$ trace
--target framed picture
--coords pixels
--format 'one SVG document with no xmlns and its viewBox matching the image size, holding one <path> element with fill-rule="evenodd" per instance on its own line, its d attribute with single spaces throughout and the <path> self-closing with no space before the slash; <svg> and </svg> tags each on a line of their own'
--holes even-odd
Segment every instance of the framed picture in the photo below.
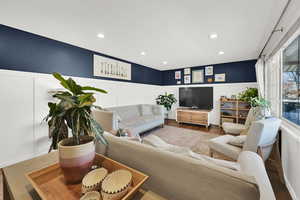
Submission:
<svg viewBox="0 0 300 200">
<path fill-rule="evenodd" d="M 192 71 L 192 83 L 203 83 L 204 81 L 204 70 L 196 70 Z"/>
<path fill-rule="evenodd" d="M 93 65 L 94 71 L 94 76 L 106 77 L 111 78 L 129 80 L 131 80 L 131 64 L 130 64 L 113 59 L 97 55 L 94 55 L 94 67 Z"/>
<path fill-rule="evenodd" d="M 209 76 L 213 75 L 213 66 L 209 66 L 205 67 L 205 76 Z"/>
<path fill-rule="evenodd" d="M 184 71 L 184 75 L 188 75 L 191 74 L 191 69 L 189 68 L 185 68 Z"/>
<path fill-rule="evenodd" d="M 181 79 L 181 71 L 175 71 L 175 78 L 176 80 Z"/>
<path fill-rule="evenodd" d="M 184 78 L 184 84 L 190 84 L 191 82 L 191 80 L 190 75 L 185 75 Z"/>
<path fill-rule="evenodd" d="M 215 74 L 215 82 L 225 82 L 226 81 L 226 77 L 225 73 L 221 73 L 223 74 Z"/>
</svg>

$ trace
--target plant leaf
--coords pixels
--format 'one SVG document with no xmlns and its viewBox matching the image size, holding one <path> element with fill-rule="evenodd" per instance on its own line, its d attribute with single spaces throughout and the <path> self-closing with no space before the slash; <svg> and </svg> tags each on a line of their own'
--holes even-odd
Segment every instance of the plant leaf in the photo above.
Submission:
<svg viewBox="0 0 300 200">
<path fill-rule="evenodd" d="M 102 89 L 97 88 L 89 86 L 85 86 L 81 87 L 81 90 L 88 90 L 97 91 L 98 92 L 107 94 L 107 91 L 106 91 Z"/>
</svg>

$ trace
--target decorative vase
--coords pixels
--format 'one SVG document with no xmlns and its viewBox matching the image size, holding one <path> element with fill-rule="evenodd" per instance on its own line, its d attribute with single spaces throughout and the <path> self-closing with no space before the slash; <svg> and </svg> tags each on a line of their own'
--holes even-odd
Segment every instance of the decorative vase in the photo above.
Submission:
<svg viewBox="0 0 300 200">
<path fill-rule="evenodd" d="M 258 107 L 254 107 L 253 110 L 254 115 L 257 121 L 258 120 L 259 120 L 267 118 L 271 116 L 271 112 L 269 108 L 265 107 L 257 106 Z"/>
<path fill-rule="evenodd" d="M 95 150 L 94 137 L 90 136 L 80 136 L 80 145 L 74 145 L 73 138 L 68 138 L 61 141 L 58 145 L 59 159 L 59 163 L 64 175 L 65 180 L 67 184 L 73 184 L 81 182 L 84 176 L 90 171 L 95 155 Z"/>
</svg>

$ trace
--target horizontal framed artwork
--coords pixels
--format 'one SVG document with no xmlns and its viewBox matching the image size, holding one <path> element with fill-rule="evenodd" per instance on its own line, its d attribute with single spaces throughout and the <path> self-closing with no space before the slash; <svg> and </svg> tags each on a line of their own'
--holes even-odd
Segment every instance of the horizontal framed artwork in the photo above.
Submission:
<svg viewBox="0 0 300 200">
<path fill-rule="evenodd" d="M 131 80 L 131 64 L 123 62 L 113 59 L 97 55 L 94 55 L 94 76 L 104 77 L 111 78 L 129 80 Z"/>
<path fill-rule="evenodd" d="M 215 82 L 225 82 L 226 80 L 226 74 L 224 73 L 220 74 L 215 74 Z"/>
</svg>

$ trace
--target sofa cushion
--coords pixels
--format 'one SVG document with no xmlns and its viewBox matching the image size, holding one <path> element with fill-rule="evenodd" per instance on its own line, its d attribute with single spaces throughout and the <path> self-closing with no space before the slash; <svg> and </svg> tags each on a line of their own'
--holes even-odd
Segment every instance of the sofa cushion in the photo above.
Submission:
<svg viewBox="0 0 300 200">
<path fill-rule="evenodd" d="M 134 118 L 122 120 L 122 122 L 120 124 L 124 127 L 122 128 L 131 127 L 135 127 L 143 125 L 145 123 L 143 119 L 140 118 L 142 117 L 136 117 Z"/>
<path fill-rule="evenodd" d="M 118 114 L 121 119 L 121 121 L 128 119 L 131 119 L 139 117 L 141 115 L 140 113 L 139 106 L 137 105 L 133 105 L 135 106 L 125 106 L 119 107 L 109 108 L 109 110 L 114 111 Z"/>
<path fill-rule="evenodd" d="M 141 115 L 145 116 L 149 115 L 153 115 L 153 108 L 152 107 L 154 106 L 150 105 L 147 105 L 143 104 L 142 106 L 141 104 Z"/>
<path fill-rule="evenodd" d="M 195 159 L 200 160 L 204 162 L 209 162 L 219 166 L 234 170 L 239 170 L 240 168 L 238 163 L 222 160 L 211 158 L 205 155 L 198 154 L 194 152 L 189 148 L 187 147 L 183 147 L 170 144 L 167 143 L 159 137 L 155 135 L 150 135 L 145 137 L 144 136 L 143 143 L 149 145 L 150 145 L 156 148 L 157 148 L 171 152 L 182 155 L 194 158 Z"/>
<path fill-rule="evenodd" d="M 243 149 L 229 144 L 227 143 L 235 137 L 231 135 L 223 135 L 225 136 L 220 136 L 209 140 L 209 147 L 214 150 L 225 155 L 230 157 L 231 158 L 235 160 L 237 160 L 237 159 L 239 155 L 242 150 Z"/>
<path fill-rule="evenodd" d="M 153 115 L 147 115 L 139 117 L 139 119 L 144 121 L 145 123 L 154 121 L 158 120 L 162 120 L 163 118 L 164 117 L 160 116 L 155 115 L 157 116 Z"/>
<path fill-rule="evenodd" d="M 245 125 L 235 123 L 225 122 L 222 125 L 222 127 L 226 133 L 236 134 L 240 134 L 242 131 L 246 129 Z"/>
<path fill-rule="evenodd" d="M 228 141 L 228 144 L 235 146 L 240 147 L 242 148 L 246 140 L 247 136 L 245 135 L 240 135 L 242 136 L 237 136 L 233 138 Z"/>
</svg>

